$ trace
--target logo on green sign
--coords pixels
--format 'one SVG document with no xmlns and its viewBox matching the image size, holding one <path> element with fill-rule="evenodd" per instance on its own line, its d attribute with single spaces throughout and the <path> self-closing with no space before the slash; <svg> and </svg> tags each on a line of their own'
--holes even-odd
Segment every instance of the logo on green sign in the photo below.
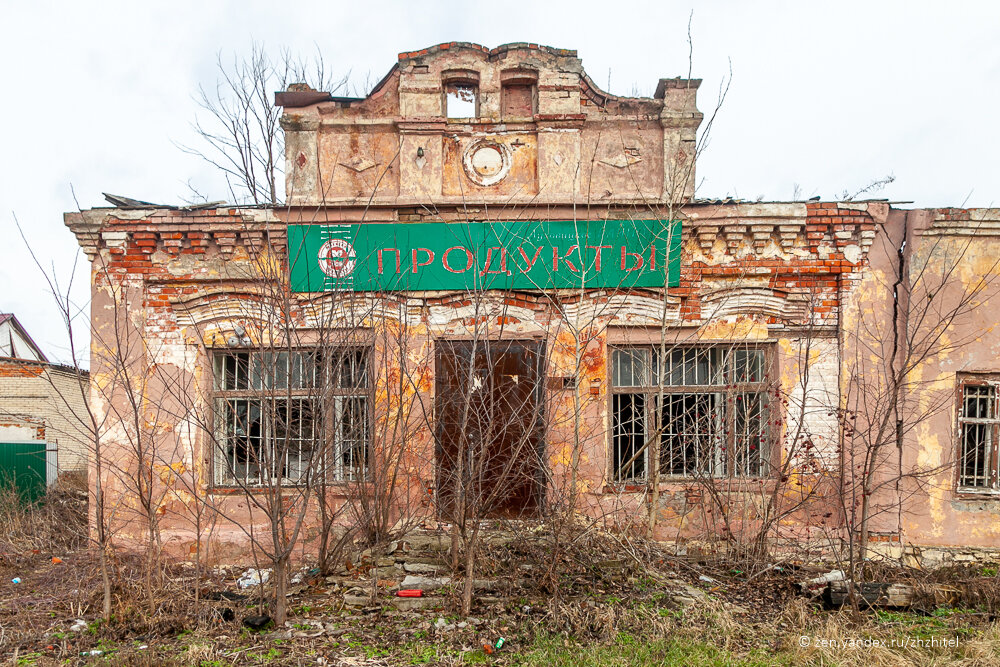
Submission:
<svg viewBox="0 0 1000 667">
<path fill-rule="evenodd" d="M 681 227 L 680 221 L 642 220 L 573 221 L 535 221 L 520 221 L 392 224 L 373 223 L 288 225 L 288 245 L 291 286 L 295 292 L 354 291 L 414 291 L 508 289 L 627 288 L 678 286 L 680 269 Z"/>
</svg>

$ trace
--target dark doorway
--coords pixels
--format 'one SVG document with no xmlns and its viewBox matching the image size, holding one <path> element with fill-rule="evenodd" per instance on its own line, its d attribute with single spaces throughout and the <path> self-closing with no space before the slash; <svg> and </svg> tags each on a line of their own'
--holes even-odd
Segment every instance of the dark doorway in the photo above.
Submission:
<svg viewBox="0 0 1000 667">
<path fill-rule="evenodd" d="M 541 470 L 541 386 L 543 346 L 538 342 L 486 340 L 482 341 L 439 341 L 436 346 L 436 387 L 437 483 L 440 515 L 443 519 L 453 521 L 464 518 L 524 518 L 537 515 L 541 502 L 542 485 Z"/>
</svg>

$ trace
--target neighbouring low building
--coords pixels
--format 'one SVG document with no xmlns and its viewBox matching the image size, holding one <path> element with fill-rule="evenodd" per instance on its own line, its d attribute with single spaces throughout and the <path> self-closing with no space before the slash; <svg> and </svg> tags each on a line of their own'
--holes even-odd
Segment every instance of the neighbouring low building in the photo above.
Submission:
<svg viewBox="0 0 1000 667">
<path fill-rule="evenodd" d="M 699 80 L 661 79 L 652 98 L 618 97 L 603 91 L 587 76 L 575 52 L 530 44 L 485 47 L 454 42 L 404 54 L 366 98 L 337 97 L 299 85 L 278 94 L 286 152 L 286 206 L 161 207 L 130 201 L 65 216 L 93 267 L 91 403 L 108 420 L 103 432 L 105 494 L 126 507 L 136 487 L 125 472 L 149 468 L 159 527 L 169 548 L 186 553 L 201 543 L 234 554 L 246 543 L 245 527 L 264 520 L 252 501 L 254 490 L 317 484 L 340 504 L 355 503 L 366 479 L 392 490 L 392 515 L 452 520 L 456 511 L 477 518 L 532 519 L 568 502 L 593 520 L 624 528 L 647 526 L 651 504 L 658 538 L 675 540 L 766 534 L 788 545 L 827 545 L 852 533 L 898 548 L 1000 548 L 997 442 L 1000 333 L 991 321 L 1000 217 L 994 210 L 902 210 L 884 201 L 749 202 L 695 198 Z M 204 535 L 198 508 L 211 505 L 219 518 Z M 148 525 L 136 521 L 120 533 L 138 538 Z M 309 510 L 305 535 L 311 540 L 318 517 Z"/>
<path fill-rule="evenodd" d="M 87 425 L 89 421 L 86 407 L 89 379 L 87 372 L 73 367 L 50 362 L 13 314 L 0 314 L 0 476 L 10 479 L 20 476 L 36 494 L 46 483 L 51 484 L 61 472 L 86 472 L 89 442 Z"/>
</svg>

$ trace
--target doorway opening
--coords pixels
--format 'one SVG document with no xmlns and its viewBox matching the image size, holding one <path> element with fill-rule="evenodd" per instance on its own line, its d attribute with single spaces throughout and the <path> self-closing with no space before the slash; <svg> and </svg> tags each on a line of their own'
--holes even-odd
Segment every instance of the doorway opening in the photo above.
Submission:
<svg viewBox="0 0 1000 667">
<path fill-rule="evenodd" d="M 541 383 L 545 347 L 540 342 L 517 340 L 478 340 L 474 341 L 438 341 L 435 352 L 436 369 L 435 392 L 437 483 L 440 516 L 444 520 L 455 521 L 461 518 L 531 518 L 539 514 L 544 486 L 542 472 L 543 429 Z"/>
</svg>

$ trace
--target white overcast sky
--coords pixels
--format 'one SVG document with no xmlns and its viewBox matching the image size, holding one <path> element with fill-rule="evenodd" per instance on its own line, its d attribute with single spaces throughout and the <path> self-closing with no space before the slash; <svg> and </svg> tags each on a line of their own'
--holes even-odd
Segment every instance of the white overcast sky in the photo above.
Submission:
<svg viewBox="0 0 1000 667">
<path fill-rule="evenodd" d="M 873 196 L 914 202 L 915 207 L 1000 205 L 1000 2 L 747 2 L 596 1 L 504 3 L 406 1 L 348 2 L 198 1 L 144 2 L 5 2 L 0 29 L 0 87 L 6 102 L 0 106 L 5 151 L 0 170 L 0 312 L 14 312 L 51 359 L 69 361 L 66 337 L 49 293 L 14 227 L 15 213 L 37 255 L 66 282 L 79 252 L 75 239 L 63 225 L 62 212 L 76 209 L 71 187 L 83 208 L 104 205 L 102 191 L 168 204 L 189 196 L 188 180 L 212 199 L 228 199 L 224 183 L 204 164 L 175 147 L 193 141 L 194 91 L 216 82 L 215 58 L 244 54 L 255 40 L 269 49 L 309 54 L 319 48 L 329 68 L 358 80 L 378 80 L 396 61 L 397 53 L 448 41 L 468 41 L 490 46 L 519 41 L 576 49 L 594 81 L 618 94 L 651 94 L 658 78 L 688 75 L 687 23 L 693 6 L 693 77 L 704 79 L 698 104 L 707 114 L 732 63 L 733 82 L 699 165 L 699 195 L 789 200 L 798 186 L 801 197 L 834 198 L 890 174 L 897 180 Z M 87 306 L 87 270 L 77 270 L 74 299 Z"/>
</svg>

